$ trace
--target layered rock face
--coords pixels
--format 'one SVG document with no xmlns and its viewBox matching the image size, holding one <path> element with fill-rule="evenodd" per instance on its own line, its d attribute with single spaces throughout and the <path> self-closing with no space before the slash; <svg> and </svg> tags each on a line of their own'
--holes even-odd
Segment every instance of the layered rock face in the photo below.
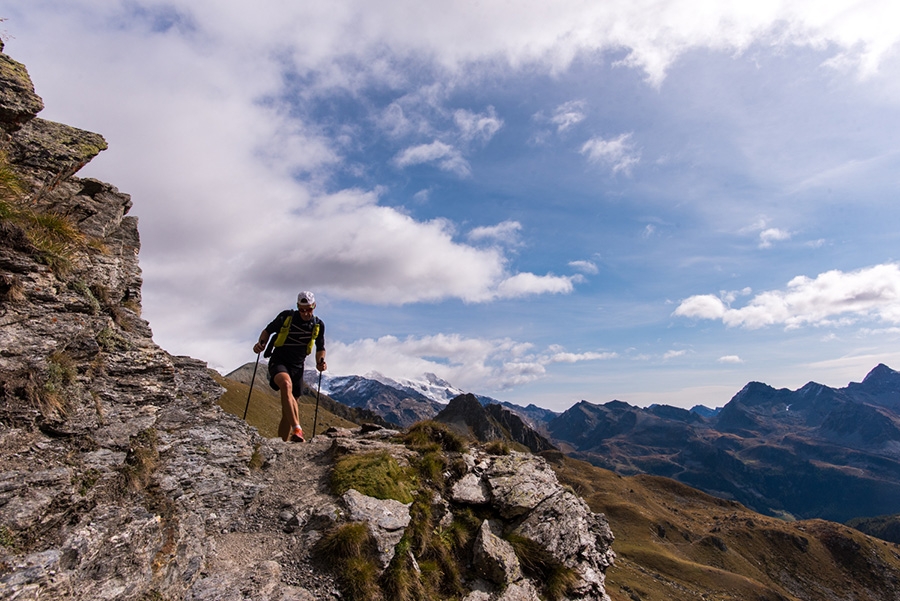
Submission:
<svg viewBox="0 0 900 601">
<path fill-rule="evenodd" d="M 341 598 L 328 571 L 313 566 L 309 553 L 325 529 L 346 521 L 366 522 L 381 539 L 385 561 L 389 561 L 408 521 L 384 519 L 384 511 L 402 515 L 401 506 L 350 492 L 339 498 L 328 493 L 328 473 L 337 454 L 371 452 L 375 443 L 401 457 L 408 456 L 391 432 L 373 435 L 362 431 L 339 433 L 298 446 L 262 438 L 244 422 L 222 411 L 216 403 L 222 391 L 201 361 L 169 355 L 152 341 L 149 324 L 141 318 L 140 240 L 129 197 L 109 184 L 73 175 L 107 145 L 101 136 L 35 117 L 43 107 L 23 66 L 6 56 L 0 43 L 0 184 L 0 599 L 149 600 L 153 599 L 286 601 Z M 496 458 L 467 453 L 465 473 L 454 498 L 434 498 L 436 508 L 474 507 L 495 517 L 480 531 L 478 552 L 484 581 L 473 574 L 470 601 L 536 599 L 540 584 L 524 578 L 499 534 L 518 533 L 573 570 L 572 599 L 604 600 L 603 572 L 612 559 L 607 521 L 558 484 L 542 459 L 522 454 Z"/>
<path fill-rule="evenodd" d="M 211 513 L 221 520 L 244 509 L 246 499 L 257 492 L 246 478 L 256 440 L 245 424 L 224 414 L 215 403 L 221 391 L 201 361 L 169 355 L 153 343 L 148 323 L 140 317 L 141 275 L 138 263 L 139 239 L 136 219 L 127 215 L 132 201 L 112 185 L 72 175 L 107 145 L 101 136 L 34 117 L 42 107 L 24 67 L 0 53 L 0 149 L 6 156 L 7 191 L 16 191 L 16 198 L 5 202 L 0 231 L 0 556 L 0 599 L 106 599 L 181 598 L 199 576 L 207 555 Z"/>
</svg>

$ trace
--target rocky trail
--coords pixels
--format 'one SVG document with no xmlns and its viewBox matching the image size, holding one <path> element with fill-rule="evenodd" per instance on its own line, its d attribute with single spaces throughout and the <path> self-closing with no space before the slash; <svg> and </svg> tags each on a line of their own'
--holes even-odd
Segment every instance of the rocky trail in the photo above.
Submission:
<svg viewBox="0 0 900 601">
<path fill-rule="evenodd" d="M 335 499 L 328 492 L 332 439 L 321 435 L 305 443 L 285 443 L 278 439 L 266 439 L 258 451 L 265 457 L 263 467 L 252 472 L 251 481 L 261 486 L 261 492 L 227 528 L 211 535 L 207 572 L 214 575 L 207 586 L 196 586 L 193 599 L 255 599 L 276 601 L 297 600 L 326 600 L 339 598 L 337 587 L 330 572 L 312 561 L 309 551 L 331 521 L 321 516 L 322 509 L 332 507 Z M 279 587 L 272 584 L 280 580 L 283 584 Z"/>
</svg>

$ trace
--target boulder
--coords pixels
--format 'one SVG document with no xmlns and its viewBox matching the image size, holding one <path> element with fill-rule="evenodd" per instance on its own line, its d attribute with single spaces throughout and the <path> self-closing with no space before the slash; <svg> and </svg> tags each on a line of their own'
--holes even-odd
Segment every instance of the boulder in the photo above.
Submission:
<svg viewBox="0 0 900 601">
<path fill-rule="evenodd" d="M 484 520 L 476 537 L 473 550 L 473 564 L 477 573 L 486 579 L 500 586 L 505 587 L 523 577 L 519 561 L 511 544 L 498 536 L 493 530 L 489 520 Z"/>
<path fill-rule="evenodd" d="M 394 555 L 394 548 L 400 541 L 410 520 L 409 506 L 393 499 L 380 500 L 362 494 L 352 488 L 344 494 L 342 499 L 346 507 L 349 521 L 366 523 L 377 545 L 382 570 L 388 566 Z"/>
</svg>

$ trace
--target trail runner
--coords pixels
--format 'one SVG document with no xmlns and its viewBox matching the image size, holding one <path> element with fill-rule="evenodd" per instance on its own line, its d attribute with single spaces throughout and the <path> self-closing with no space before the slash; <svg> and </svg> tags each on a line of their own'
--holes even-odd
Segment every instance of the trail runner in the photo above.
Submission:
<svg viewBox="0 0 900 601">
<path fill-rule="evenodd" d="M 261 333 L 258 341 L 252 349 L 257 354 L 266 349 L 265 357 L 269 357 L 268 368 L 270 386 L 275 390 L 280 390 L 282 415 L 278 430 L 279 435 L 284 441 L 304 442 L 303 431 L 299 423 L 297 399 L 302 393 L 304 365 L 306 357 L 315 348 L 316 369 L 321 372 L 327 369 L 325 354 L 324 322 L 313 314 L 316 305 L 314 294 L 308 291 L 298 293 L 297 310 L 283 310 Z M 276 335 L 272 342 L 266 345 L 272 335 Z"/>
</svg>

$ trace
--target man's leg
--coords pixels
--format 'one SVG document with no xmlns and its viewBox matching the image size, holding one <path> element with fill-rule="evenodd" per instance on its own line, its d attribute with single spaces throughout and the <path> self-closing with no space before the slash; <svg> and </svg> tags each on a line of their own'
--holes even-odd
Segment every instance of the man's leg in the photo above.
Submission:
<svg viewBox="0 0 900 601">
<path fill-rule="evenodd" d="M 281 372 L 276 374 L 273 380 L 280 390 L 282 410 L 282 417 L 279 425 L 278 432 L 279 436 L 285 441 L 289 440 L 293 426 L 298 425 L 299 421 L 297 403 L 292 393 L 292 381 L 289 375 L 285 372 Z"/>
</svg>

